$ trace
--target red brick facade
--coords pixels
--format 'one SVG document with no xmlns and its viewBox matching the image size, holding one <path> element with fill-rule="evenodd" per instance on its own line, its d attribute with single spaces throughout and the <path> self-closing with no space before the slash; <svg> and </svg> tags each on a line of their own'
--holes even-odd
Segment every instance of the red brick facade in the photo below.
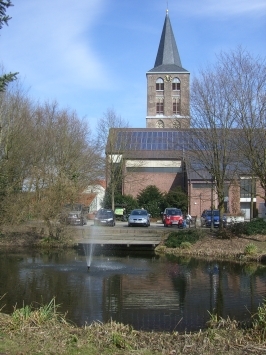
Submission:
<svg viewBox="0 0 266 355">
<path fill-rule="evenodd" d="M 125 177 L 124 184 L 124 189 L 123 194 L 127 195 L 131 195 L 135 198 L 139 192 L 145 188 L 150 185 L 155 185 L 162 192 L 168 192 L 172 189 L 178 186 L 184 186 L 184 173 L 141 173 L 134 172 Z"/>
</svg>

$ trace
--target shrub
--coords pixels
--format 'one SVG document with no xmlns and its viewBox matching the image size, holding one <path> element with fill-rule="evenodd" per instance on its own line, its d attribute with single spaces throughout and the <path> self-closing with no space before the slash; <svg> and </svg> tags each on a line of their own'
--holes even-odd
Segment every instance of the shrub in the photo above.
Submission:
<svg viewBox="0 0 266 355">
<path fill-rule="evenodd" d="M 237 223 L 229 225 L 227 228 L 228 233 L 235 236 L 240 236 L 244 234 L 247 234 L 247 226 L 248 222 L 240 222 L 242 223 Z"/>
<path fill-rule="evenodd" d="M 232 230 L 228 228 L 221 228 L 223 229 L 218 229 L 215 233 L 216 237 L 220 239 L 233 239 L 231 238 L 236 237 L 236 234 L 232 232 Z"/>
<path fill-rule="evenodd" d="M 265 220 L 261 218 L 256 218 L 258 219 L 254 219 L 251 221 L 246 223 L 245 234 L 249 235 L 262 234 L 266 234 L 266 222 Z"/>
<path fill-rule="evenodd" d="M 248 255 L 252 255 L 256 254 L 257 250 L 257 248 L 253 243 L 249 243 L 245 248 L 244 253 Z"/>
<path fill-rule="evenodd" d="M 46 322 L 65 322 L 64 316 L 61 315 L 57 310 L 59 306 L 55 304 L 55 299 L 53 298 L 49 304 L 41 306 L 38 309 L 33 307 L 32 305 L 27 305 L 19 309 L 15 309 L 12 315 L 12 323 L 13 327 L 18 327 L 33 326 L 37 327 Z"/>
<path fill-rule="evenodd" d="M 169 248 L 180 248 L 182 243 L 190 243 L 190 245 L 191 245 L 197 242 L 202 236 L 202 231 L 197 229 L 186 229 L 184 230 L 174 231 L 170 233 L 169 234 L 165 242 L 165 246 Z"/>
<path fill-rule="evenodd" d="M 258 307 L 258 311 L 257 312 L 253 317 L 254 317 L 253 326 L 254 330 L 259 332 L 260 336 L 260 337 L 263 341 L 265 340 L 266 324 L 266 300 L 264 299 L 262 305 Z"/>
<path fill-rule="evenodd" d="M 259 234 L 266 234 L 266 221 L 261 218 L 257 218 L 249 222 L 237 223 L 228 226 L 227 229 L 233 234 L 237 236 L 244 235 L 250 235 L 248 236 Z"/>
<path fill-rule="evenodd" d="M 189 242 L 183 242 L 180 244 L 180 248 L 183 249 L 190 249 L 191 247 L 191 243 Z"/>
</svg>

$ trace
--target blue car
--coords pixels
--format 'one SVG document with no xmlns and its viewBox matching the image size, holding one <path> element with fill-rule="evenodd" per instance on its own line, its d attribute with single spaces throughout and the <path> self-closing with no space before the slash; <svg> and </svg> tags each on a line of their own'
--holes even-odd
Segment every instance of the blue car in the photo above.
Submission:
<svg viewBox="0 0 266 355">
<path fill-rule="evenodd" d="M 201 226 L 204 227 L 211 227 L 211 224 L 213 220 L 213 227 L 214 227 L 218 228 L 220 225 L 220 211 L 216 209 L 212 210 L 204 210 L 201 216 Z M 224 223 L 226 222 L 225 217 L 222 218 L 223 222 Z"/>
</svg>

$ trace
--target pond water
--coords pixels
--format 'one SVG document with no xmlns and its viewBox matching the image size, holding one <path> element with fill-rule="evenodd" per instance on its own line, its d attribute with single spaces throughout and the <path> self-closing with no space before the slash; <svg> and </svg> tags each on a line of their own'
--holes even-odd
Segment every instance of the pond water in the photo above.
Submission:
<svg viewBox="0 0 266 355">
<path fill-rule="evenodd" d="M 134 329 L 152 331 L 192 331 L 205 328 L 211 313 L 216 312 L 219 316 L 244 321 L 249 320 L 266 296 L 266 269 L 265 265 L 249 264 L 241 265 L 236 263 L 200 260 L 188 257 L 178 257 L 156 256 L 153 251 L 110 250 L 99 247 L 93 250 L 90 269 L 87 266 L 88 258 L 81 247 L 75 250 L 44 252 L 37 251 L 0 252 L 0 309 L 6 313 L 11 313 L 15 307 L 19 308 L 30 304 L 36 306 L 49 303 L 54 296 L 61 313 L 67 313 L 66 318 L 78 325 L 89 324 L 94 321 L 106 322 L 111 320 L 132 325 Z"/>
</svg>

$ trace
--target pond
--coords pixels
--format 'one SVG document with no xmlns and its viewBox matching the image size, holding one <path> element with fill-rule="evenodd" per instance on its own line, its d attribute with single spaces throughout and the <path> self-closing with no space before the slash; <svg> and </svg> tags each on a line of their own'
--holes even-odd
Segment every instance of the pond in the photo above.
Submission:
<svg viewBox="0 0 266 355">
<path fill-rule="evenodd" d="M 200 260 L 195 258 L 158 256 L 152 251 L 140 251 L 94 248 L 90 268 L 87 267 L 89 250 L 85 252 L 82 246 L 75 250 L 44 252 L 36 251 L 0 252 L 0 309 L 6 313 L 12 313 L 15 307 L 19 308 L 31 304 L 35 306 L 47 304 L 55 297 L 55 302 L 60 305 L 58 310 L 66 315 L 67 319 L 80 326 L 95 321 L 106 322 L 111 320 L 132 325 L 134 329 L 152 331 L 193 331 L 205 328 L 212 312 L 224 318 L 229 318 L 248 322 L 266 296 L 266 266 L 259 264 L 243 264 L 228 262 Z"/>
</svg>

